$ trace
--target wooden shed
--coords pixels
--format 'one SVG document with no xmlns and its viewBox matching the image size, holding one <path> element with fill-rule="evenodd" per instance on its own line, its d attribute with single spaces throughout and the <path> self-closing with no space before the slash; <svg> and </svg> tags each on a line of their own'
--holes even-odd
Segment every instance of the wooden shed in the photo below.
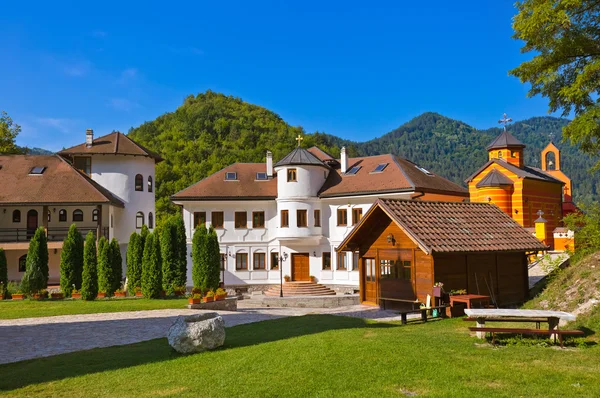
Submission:
<svg viewBox="0 0 600 398">
<path fill-rule="evenodd" d="M 548 250 L 546 246 L 495 205 L 485 203 L 439 202 L 379 199 L 340 245 L 338 251 L 358 252 L 360 260 L 360 286 L 361 302 L 368 304 L 378 305 L 380 297 L 425 301 L 427 294 L 432 295 L 434 282 L 443 282 L 445 291 L 464 289 L 471 294 L 493 295 L 500 306 L 525 301 L 528 291 L 527 253 Z"/>
</svg>

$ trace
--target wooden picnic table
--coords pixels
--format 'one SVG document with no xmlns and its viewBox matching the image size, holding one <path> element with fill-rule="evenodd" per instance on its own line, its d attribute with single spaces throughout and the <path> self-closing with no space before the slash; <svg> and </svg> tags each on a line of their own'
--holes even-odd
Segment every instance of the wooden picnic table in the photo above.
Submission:
<svg viewBox="0 0 600 398">
<path fill-rule="evenodd" d="M 477 328 L 485 328 L 485 320 L 496 321 L 502 321 L 511 322 L 512 319 L 527 319 L 535 322 L 544 319 L 548 322 L 548 330 L 558 330 L 560 320 L 573 321 L 577 318 L 573 314 L 561 311 L 540 310 L 518 309 L 466 309 L 465 312 L 469 317 L 475 319 Z M 477 338 L 485 339 L 485 332 L 476 332 Z M 558 334 L 549 334 L 552 339 L 556 340 Z"/>
<path fill-rule="evenodd" d="M 486 305 L 489 304 L 490 296 L 471 294 L 466 294 L 462 295 L 449 295 L 450 303 L 451 308 L 455 302 L 461 302 L 466 304 L 467 309 L 471 309 L 474 304 Z"/>
</svg>

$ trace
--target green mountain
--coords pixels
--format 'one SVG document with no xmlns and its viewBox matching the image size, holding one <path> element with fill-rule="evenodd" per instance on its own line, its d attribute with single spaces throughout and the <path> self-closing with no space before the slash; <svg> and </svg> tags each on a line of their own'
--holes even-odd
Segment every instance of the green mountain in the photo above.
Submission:
<svg viewBox="0 0 600 398">
<path fill-rule="evenodd" d="M 51 155 L 55 153 L 41 148 L 35 148 L 19 147 L 19 149 L 24 150 L 25 150 L 27 154 L 34 155 Z"/>
<path fill-rule="evenodd" d="M 272 151 L 275 159 L 281 158 L 296 145 L 295 136 L 304 134 L 303 147 L 317 145 L 337 157 L 343 145 L 347 146 L 350 156 L 393 153 L 406 158 L 459 184 L 488 160 L 485 148 L 500 132 L 499 128 L 478 130 L 466 124 L 435 113 L 424 113 L 381 137 L 365 142 L 354 142 L 320 132 L 305 134 L 302 128 L 290 126 L 280 116 L 262 107 L 245 102 L 238 98 L 208 91 L 194 96 L 189 96 L 179 108 L 129 131 L 129 135 L 135 140 L 162 155 L 165 160 L 157 165 L 157 212 L 160 216 L 175 210 L 168 200 L 169 196 L 234 162 L 263 162 L 267 148 Z M 539 167 L 541 150 L 549 141 L 549 133 L 554 134 L 554 141 L 562 152 L 562 169 L 574 180 L 574 193 L 577 201 L 591 201 L 600 190 L 600 175 L 587 173 L 595 162 L 575 148 L 561 142 L 561 128 L 566 124 L 567 120 L 548 117 L 536 117 L 509 125 L 510 131 L 526 145 L 525 160 L 527 164 Z"/>
</svg>

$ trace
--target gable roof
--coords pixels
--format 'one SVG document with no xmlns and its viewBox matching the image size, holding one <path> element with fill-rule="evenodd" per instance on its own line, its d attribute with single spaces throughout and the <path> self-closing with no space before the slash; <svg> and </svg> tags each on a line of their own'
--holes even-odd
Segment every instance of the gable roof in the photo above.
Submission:
<svg viewBox="0 0 600 398">
<path fill-rule="evenodd" d="M 427 254 L 434 252 L 479 252 L 502 251 L 530 251 L 547 250 L 546 246 L 494 204 L 462 202 L 445 202 L 387 199 L 378 199 L 375 203 L 354 229 L 339 246 L 338 250 L 343 250 L 349 243 L 362 226 L 368 223 L 369 216 L 379 209 L 384 212 Z"/>
<path fill-rule="evenodd" d="M 515 174 L 521 178 L 527 178 L 550 182 L 564 185 L 564 182 L 557 179 L 548 173 L 538 168 L 527 166 L 520 168 L 512 164 L 505 161 L 506 160 L 491 159 L 474 173 L 465 180 L 466 184 L 471 181 L 491 164 L 494 163 L 502 167 Z"/>
<path fill-rule="evenodd" d="M 329 168 L 325 163 L 312 153 L 305 149 L 300 147 L 297 147 L 273 166 L 278 167 L 289 165 L 308 165 L 319 166 Z"/>
<path fill-rule="evenodd" d="M 41 155 L 0 155 L 0 184 L 3 188 L 0 192 L 0 204 L 95 204 L 109 204 L 124 208 L 124 203 L 109 191 L 72 166 L 58 155 L 45 156 Z M 42 174 L 33 175 L 29 172 L 35 167 L 44 167 Z"/>
<path fill-rule="evenodd" d="M 170 197 L 174 201 L 199 200 L 274 200 L 277 196 L 277 183 L 276 178 L 272 178 L 265 180 L 256 180 L 256 173 L 267 171 L 265 163 L 235 163 L 211 175 Z M 237 180 L 225 180 L 226 173 L 233 172 L 237 173 Z"/>
<path fill-rule="evenodd" d="M 99 154 L 126 155 L 150 157 L 156 161 L 157 163 L 163 160 L 159 155 L 147 149 L 134 141 L 126 135 L 119 132 L 112 132 L 112 133 L 94 139 L 92 147 L 88 147 L 85 142 L 81 144 L 63 150 L 58 153 L 61 155 L 80 155 Z"/>
<path fill-rule="evenodd" d="M 509 186 L 513 185 L 513 181 L 509 178 L 500 172 L 496 169 L 494 169 L 484 177 L 476 186 L 477 188 L 488 187 L 494 187 Z"/>
<path fill-rule="evenodd" d="M 510 133 L 508 131 L 504 130 L 501 134 L 492 141 L 492 143 L 487 146 L 487 150 L 502 148 L 512 147 L 516 147 L 525 148 L 526 146 Z"/>
</svg>

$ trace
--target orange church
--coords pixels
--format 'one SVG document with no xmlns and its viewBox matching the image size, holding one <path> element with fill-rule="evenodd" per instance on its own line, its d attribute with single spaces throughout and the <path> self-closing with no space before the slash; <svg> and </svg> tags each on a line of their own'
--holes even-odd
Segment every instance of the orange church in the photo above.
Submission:
<svg viewBox="0 0 600 398">
<path fill-rule="evenodd" d="M 562 218 L 568 213 L 577 210 L 571 199 L 572 189 L 571 180 L 560 169 L 560 150 L 551 142 L 542 152 L 542 169 L 524 165 L 524 145 L 505 129 L 487 148 L 490 160 L 465 181 L 468 184 L 471 202 L 482 202 L 495 204 L 522 226 L 528 228 L 537 228 L 537 234 L 550 249 L 555 249 L 555 239 L 567 234 L 562 228 Z M 564 250 L 566 243 L 561 240 L 556 242 L 556 250 Z"/>
</svg>

